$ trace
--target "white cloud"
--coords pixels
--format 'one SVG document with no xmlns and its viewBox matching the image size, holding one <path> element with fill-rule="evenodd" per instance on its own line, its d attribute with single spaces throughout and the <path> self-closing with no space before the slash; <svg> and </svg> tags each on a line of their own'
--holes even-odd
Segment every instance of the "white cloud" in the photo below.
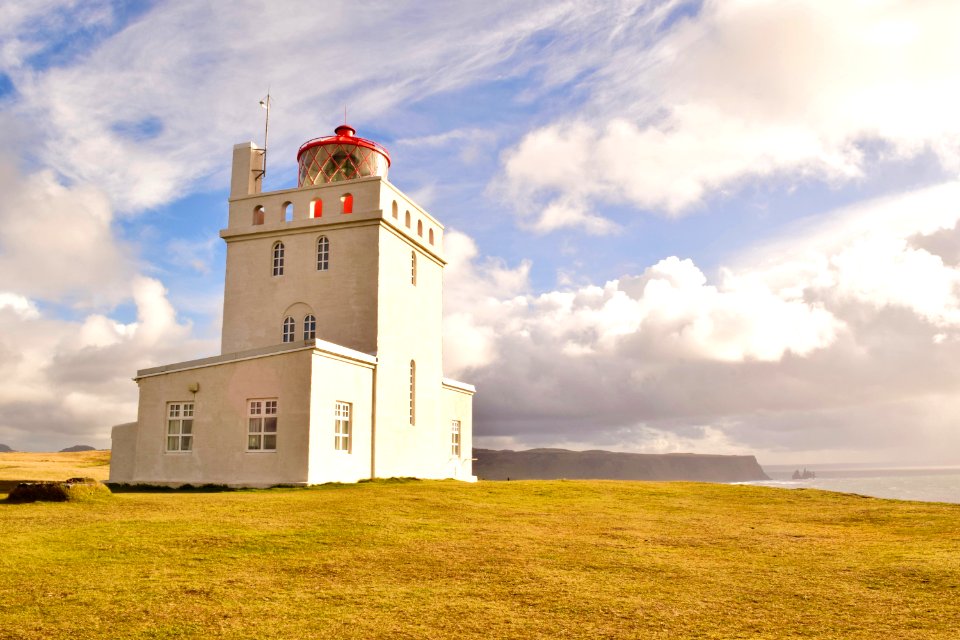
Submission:
<svg viewBox="0 0 960 640">
<path fill-rule="evenodd" d="M 494 281 L 502 274 L 483 268 L 466 239 L 458 237 L 457 279 L 447 284 L 460 290 L 457 307 L 446 306 L 447 320 L 457 331 L 444 345 L 447 364 L 478 386 L 477 419 L 479 442 L 533 446 L 546 444 L 643 450 L 756 451 L 770 463 L 797 455 L 826 456 L 848 460 L 933 459 L 946 456 L 933 442 L 959 440 L 947 416 L 960 407 L 955 395 L 960 386 L 959 267 L 918 246 L 931 234 L 953 233 L 953 244 L 960 242 L 960 184 L 951 183 L 834 212 L 792 230 L 789 238 L 752 251 L 723 270 L 713 284 L 692 261 L 670 256 L 636 276 L 533 296 L 519 283 L 498 297 Z M 526 277 L 526 267 L 508 270 L 516 281 Z"/>
<path fill-rule="evenodd" d="M 29 126 L 39 160 L 71 180 L 102 185 L 119 212 L 135 212 L 167 201 L 215 180 L 219 187 L 226 179 L 224 160 L 233 144 L 262 130 L 263 113 L 255 103 L 269 86 L 275 98 L 270 137 L 274 168 L 291 167 L 298 145 L 309 135 L 325 135 L 347 101 L 351 120 L 362 121 L 395 106 L 488 79 L 521 74 L 535 64 L 520 56 L 535 35 L 554 32 L 570 48 L 595 21 L 614 25 L 618 16 L 596 11 L 600 4 L 544 1 L 523 5 L 497 0 L 462 11 L 434 11 L 403 3 L 383 5 L 376 11 L 353 11 L 344 3 L 327 3 L 321 12 L 310 2 L 286 2 L 281 10 L 255 2 L 234 2 L 228 15 L 216 12 L 208 5 L 160 3 L 70 65 L 37 71 L 16 66 L 10 70 L 20 96 L 10 110 Z M 455 135 L 469 139 L 462 149 L 465 161 L 475 160 L 486 136 L 480 132 L 465 131 Z M 323 32 L 322 61 L 307 43 L 315 43 Z M 304 43 L 303 51 L 289 48 L 291 42 Z M 356 42 L 357 33 L 378 35 Z M 563 58 L 576 59 L 576 52 L 565 51 Z"/>
<path fill-rule="evenodd" d="M 503 154 L 503 169 L 511 202 L 522 202 L 534 228 L 543 231 L 578 225 L 590 231 L 604 230 L 596 218 L 604 204 L 627 203 L 635 207 L 681 214 L 712 196 L 739 188 L 744 181 L 775 177 L 795 183 L 806 178 L 838 183 L 860 178 L 871 162 L 911 159 L 927 149 L 936 155 L 945 171 L 960 171 L 960 47 L 951 25 L 960 23 L 960 6 L 950 0 L 919 2 L 777 2 L 773 0 L 707 1 L 697 17 L 679 22 L 650 48 L 647 41 L 625 38 L 609 44 L 609 61 L 582 83 L 592 99 L 580 116 L 568 116 L 533 131 Z"/>
<path fill-rule="evenodd" d="M 0 293 L 0 442 L 18 449 L 56 449 L 78 443 L 109 446 L 109 426 L 136 418 L 137 387 L 130 379 L 138 368 L 195 357 L 213 351 L 216 346 L 193 338 L 190 324 L 179 320 L 161 281 L 141 275 L 133 248 L 115 234 L 112 209 L 101 191 L 88 187 L 64 187 L 48 171 L 24 175 L 8 165 L 0 164 L 0 185 L 5 197 L 0 213 L 0 280 L 6 290 Z M 137 308 L 137 320 L 125 323 L 112 316 L 115 306 L 129 301 Z"/>
</svg>

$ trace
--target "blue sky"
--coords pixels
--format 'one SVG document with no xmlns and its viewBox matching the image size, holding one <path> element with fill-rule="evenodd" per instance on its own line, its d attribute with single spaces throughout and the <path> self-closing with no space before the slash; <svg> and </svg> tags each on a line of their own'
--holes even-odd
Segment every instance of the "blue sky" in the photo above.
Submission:
<svg viewBox="0 0 960 640">
<path fill-rule="evenodd" d="M 960 368 L 960 271 L 957 226 L 960 215 L 960 47 L 950 30 L 960 10 L 951 2 L 653 2 L 407 3 L 232 2 L 229 15 L 208 4 L 42 1 L 0 7 L 0 126 L 6 142 L 0 162 L 5 204 L 0 210 L 0 441 L 19 449 L 51 449 L 82 442 L 108 447 L 110 425 L 136 418 L 135 369 L 218 352 L 224 252 L 217 233 L 225 224 L 231 145 L 263 137 L 262 95 L 272 93 L 268 190 L 294 186 L 298 145 L 332 130 L 343 118 L 392 153 L 391 180 L 446 224 L 445 355 L 449 374 L 477 383 L 476 445 L 495 447 L 557 446 L 651 452 L 753 453 L 766 463 L 856 461 L 959 465 L 960 435 L 954 424 Z"/>
</svg>

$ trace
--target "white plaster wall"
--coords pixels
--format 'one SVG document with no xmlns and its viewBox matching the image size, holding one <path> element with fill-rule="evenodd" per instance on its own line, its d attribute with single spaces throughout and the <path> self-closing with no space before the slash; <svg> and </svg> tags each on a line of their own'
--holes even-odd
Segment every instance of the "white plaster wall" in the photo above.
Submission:
<svg viewBox="0 0 960 640">
<path fill-rule="evenodd" d="M 390 228 L 380 228 L 380 278 L 378 284 L 378 313 L 381 320 L 378 329 L 377 413 L 376 472 L 377 477 L 414 476 L 426 478 L 445 477 L 444 466 L 446 458 L 437 456 L 445 436 L 440 424 L 440 394 L 442 375 L 441 339 L 442 263 L 405 237 L 397 234 Z M 417 364 L 416 425 L 409 425 L 409 363 L 412 358 Z M 411 284 L 411 250 L 417 253 L 417 284 Z"/>
<path fill-rule="evenodd" d="M 448 438 L 448 445 L 445 450 L 447 454 L 447 477 L 470 481 L 476 481 L 472 471 L 472 398 L 473 394 L 444 385 L 442 392 L 442 414 L 449 430 L 452 420 L 459 420 L 461 424 L 461 451 L 459 457 L 453 456 Z"/>
<path fill-rule="evenodd" d="M 111 453 L 109 482 L 116 483 L 130 483 L 134 476 L 134 467 L 137 439 L 137 423 L 127 423 L 114 426 L 111 431 Z"/>
<path fill-rule="evenodd" d="M 282 233 L 247 236 L 228 242 L 223 316 L 222 353 L 230 353 L 279 344 L 282 340 L 282 320 L 290 311 L 296 322 L 296 340 L 302 339 L 304 311 L 309 308 L 317 318 L 317 338 L 371 354 L 376 348 L 377 221 L 363 222 L 355 215 L 348 226 L 308 221 L 308 225 Z M 326 236 L 330 244 L 329 270 L 319 272 L 316 267 L 316 243 L 321 236 Z M 276 241 L 284 242 L 285 256 L 284 275 L 272 276 L 272 251 Z"/>
<path fill-rule="evenodd" d="M 305 484 L 308 480 L 308 459 L 312 349 L 290 352 L 147 377 L 139 380 L 140 396 L 135 463 L 132 482 L 164 484 L 221 484 L 251 486 L 267 486 L 275 484 Z M 273 452 L 247 452 L 247 400 L 259 398 L 278 398 L 278 427 L 277 450 Z M 193 401 L 195 406 L 193 451 L 188 452 L 165 452 L 167 402 Z M 199 390 L 195 395 L 188 390 L 190 383 L 199 383 Z"/>
<path fill-rule="evenodd" d="M 353 482 L 370 477 L 371 451 L 371 427 L 374 367 L 345 361 L 316 352 L 313 357 L 308 482 L 312 484 L 331 482 Z M 349 402 L 352 406 L 352 446 L 349 452 L 334 450 L 334 410 L 336 401 Z"/>
</svg>

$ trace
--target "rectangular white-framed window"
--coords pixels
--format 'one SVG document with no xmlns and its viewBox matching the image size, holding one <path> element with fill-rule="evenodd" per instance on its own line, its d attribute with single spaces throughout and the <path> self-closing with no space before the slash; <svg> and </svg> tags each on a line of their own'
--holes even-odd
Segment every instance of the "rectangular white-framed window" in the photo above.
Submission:
<svg viewBox="0 0 960 640">
<path fill-rule="evenodd" d="M 344 451 L 348 453 L 352 452 L 352 429 L 351 425 L 352 415 L 352 403 L 337 401 L 335 404 L 335 410 L 334 449 L 338 451 Z"/>
<path fill-rule="evenodd" d="M 451 455 L 459 457 L 461 453 L 461 424 L 460 420 L 451 420 Z"/>
<path fill-rule="evenodd" d="M 166 452 L 188 452 L 192 451 L 194 408 L 194 402 L 170 402 L 167 406 Z"/>
<path fill-rule="evenodd" d="M 257 399 L 248 401 L 248 438 L 247 451 L 276 451 L 278 423 L 278 399 Z"/>
</svg>

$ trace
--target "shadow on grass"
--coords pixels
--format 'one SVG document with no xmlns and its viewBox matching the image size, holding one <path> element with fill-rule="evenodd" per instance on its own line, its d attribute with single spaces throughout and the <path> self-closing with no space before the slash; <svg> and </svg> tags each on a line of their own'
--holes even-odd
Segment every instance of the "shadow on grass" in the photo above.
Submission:
<svg viewBox="0 0 960 640">
<path fill-rule="evenodd" d="M 187 484 L 176 487 L 163 485 L 141 484 L 113 483 L 105 483 L 112 493 L 212 493 L 231 492 L 249 490 L 220 484 L 213 484 L 195 485 Z"/>
</svg>

